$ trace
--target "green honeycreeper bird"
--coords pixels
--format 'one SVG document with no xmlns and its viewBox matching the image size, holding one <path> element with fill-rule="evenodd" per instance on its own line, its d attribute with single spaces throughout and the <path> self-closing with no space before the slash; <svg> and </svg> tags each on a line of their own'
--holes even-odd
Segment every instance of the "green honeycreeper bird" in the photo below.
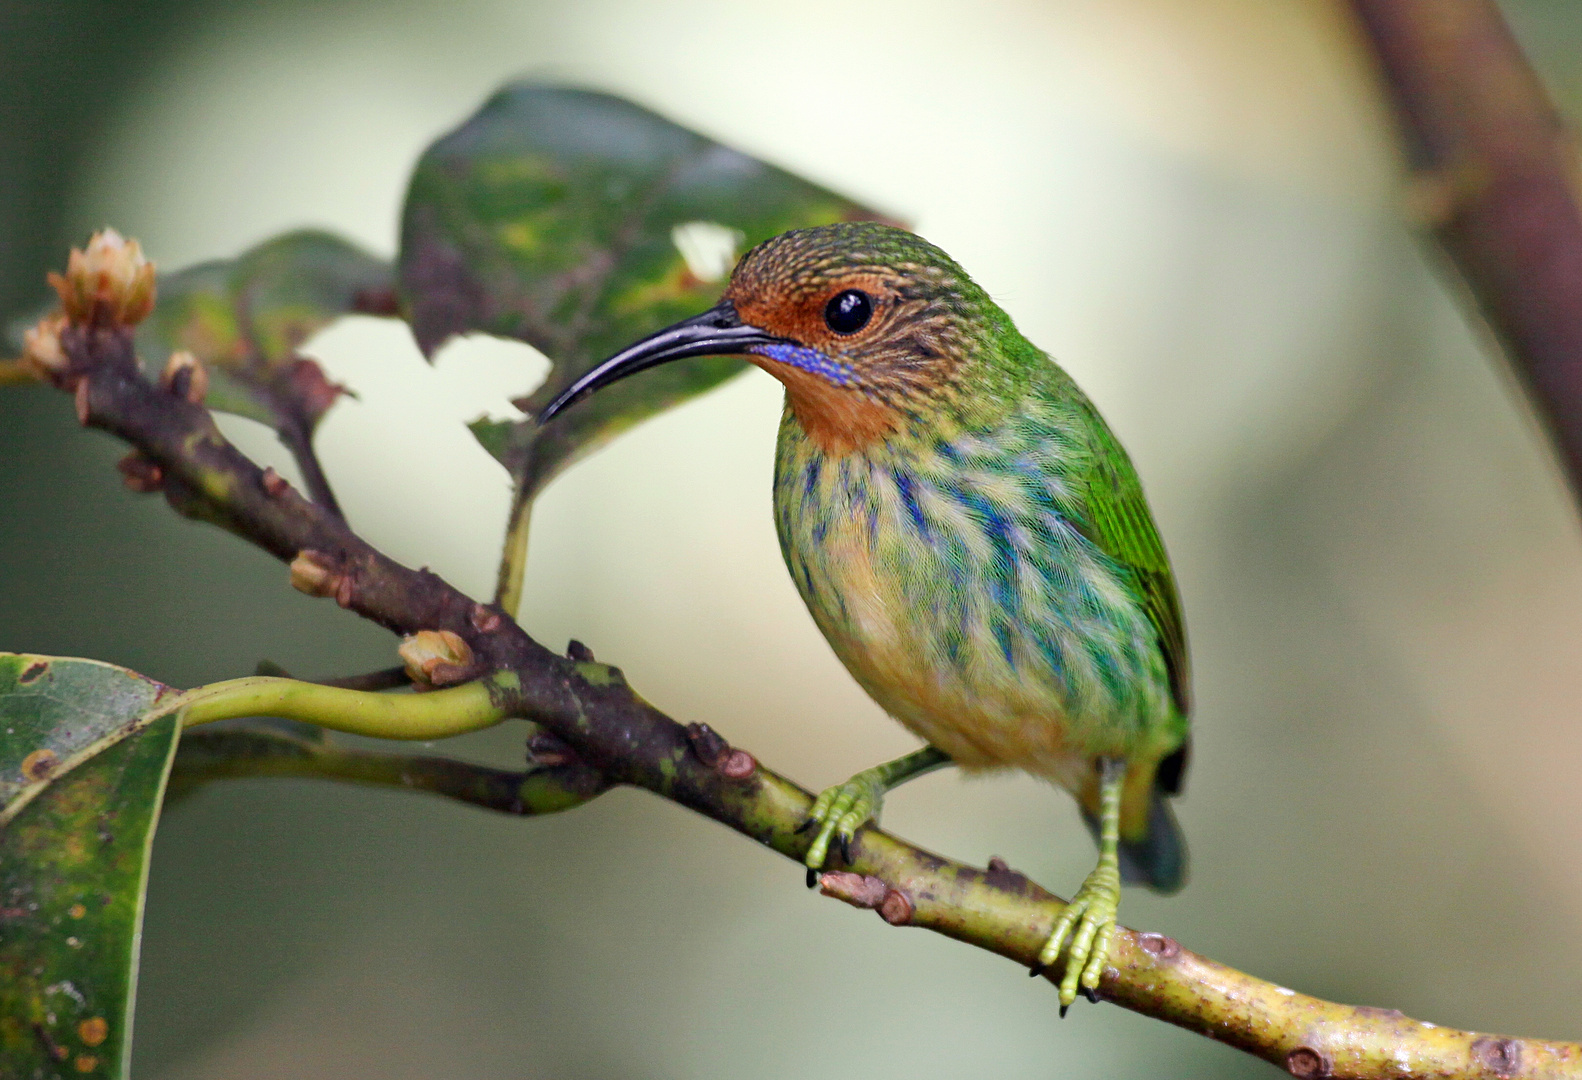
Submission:
<svg viewBox="0 0 1582 1080">
<path fill-rule="evenodd" d="M 1172 893 L 1185 880 L 1186 848 L 1165 797 L 1179 793 L 1189 734 L 1189 672 L 1183 618 L 1168 559 L 1130 459 L 1088 398 L 943 251 L 910 232 L 874 223 L 845 223 L 788 232 L 753 248 L 739 261 L 720 304 L 636 343 L 591 369 L 545 408 L 545 422 L 586 393 L 659 363 L 692 356 L 741 354 L 783 382 L 787 395 L 775 458 L 774 513 L 785 562 L 819 628 L 852 675 L 885 710 L 929 745 L 820 794 L 806 827 L 818 829 L 805 857 L 811 883 L 835 843 L 846 857 L 856 829 L 878 815 L 886 790 L 949 763 L 971 771 L 1016 767 L 1070 790 L 1099 841 L 1099 863 L 1060 916 L 1032 972 L 1036 976 L 1067 952 L 1060 994 L 1062 1016 L 1079 991 L 1093 1000 L 1111 947 L 1122 880 Z"/>
</svg>

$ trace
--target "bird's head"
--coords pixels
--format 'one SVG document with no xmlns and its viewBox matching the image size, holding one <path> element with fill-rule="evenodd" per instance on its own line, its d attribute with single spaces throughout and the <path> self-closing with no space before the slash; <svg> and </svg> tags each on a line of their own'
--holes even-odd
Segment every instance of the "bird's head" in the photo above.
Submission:
<svg viewBox="0 0 1582 1080">
<path fill-rule="evenodd" d="M 998 309 L 944 252 L 911 232 L 867 222 L 836 224 L 784 233 L 753 248 L 739 262 L 721 301 L 712 309 L 646 337 L 594 367 L 554 399 L 540 415 L 545 422 L 579 398 L 628 375 L 668 361 L 704 355 L 743 355 L 784 383 L 791 408 L 802 427 L 828 452 L 846 452 L 885 437 L 948 393 L 978 349 L 980 332 L 997 322 Z"/>
</svg>

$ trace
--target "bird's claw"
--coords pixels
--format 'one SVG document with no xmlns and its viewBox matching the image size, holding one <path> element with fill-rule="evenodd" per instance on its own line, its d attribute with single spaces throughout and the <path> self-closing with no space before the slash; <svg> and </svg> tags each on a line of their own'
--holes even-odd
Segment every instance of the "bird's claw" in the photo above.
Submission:
<svg viewBox="0 0 1582 1080">
<path fill-rule="evenodd" d="M 1059 990 L 1062 1014 L 1074 1001 L 1079 992 L 1093 1002 L 1098 1001 L 1097 988 L 1108 958 L 1117 924 L 1120 883 L 1117 867 L 1101 862 L 1061 914 L 1034 967 L 1035 973 L 1039 973 L 1056 962 L 1063 950 L 1066 954 L 1066 963 Z"/>
<path fill-rule="evenodd" d="M 807 820 L 796 831 L 800 833 L 817 827 L 817 831 L 807 850 L 804 861 L 809 870 L 809 886 L 816 884 L 818 871 L 823 868 L 833 844 L 839 847 L 841 861 L 849 866 L 852 860 L 851 844 L 857 830 L 867 821 L 876 818 L 882 805 L 884 786 L 871 770 L 856 775 L 844 783 L 824 790 L 817 798 Z"/>
</svg>

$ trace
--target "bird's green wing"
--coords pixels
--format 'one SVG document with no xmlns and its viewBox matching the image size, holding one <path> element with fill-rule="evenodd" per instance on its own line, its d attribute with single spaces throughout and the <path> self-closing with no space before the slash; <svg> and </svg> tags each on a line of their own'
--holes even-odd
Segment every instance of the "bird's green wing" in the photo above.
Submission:
<svg viewBox="0 0 1582 1080">
<path fill-rule="evenodd" d="M 1086 494 L 1086 521 L 1078 523 L 1084 535 L 1105 553 L 1131 571 L 1149 617 L 1158 634 L 1170 678 L 1173 700 L 1183 716 L 1190 711 L 1190 678 L 1184 622 L 1178 592 L 1167 555 L 1143 493 L 1138 475 L 1123 447 L 1090 403 L 1082 402 L 1089 414 L 1092 456 Z"/>
</svg>

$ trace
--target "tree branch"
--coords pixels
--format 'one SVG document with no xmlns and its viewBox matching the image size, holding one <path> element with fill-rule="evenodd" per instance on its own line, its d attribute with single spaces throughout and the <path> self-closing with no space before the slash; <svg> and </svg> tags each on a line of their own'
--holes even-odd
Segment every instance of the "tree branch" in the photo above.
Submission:
<svg viewBox="0 0 1582 1080">
<path fill-rule="evenodd" d="M 553 813 L 584 804 L 610 787 L 595 771 L 574 760 L 561 760 L 520 771 L 502 770 L 436 756 L 372 753 L 347 749 L 308 733 L 295 734 L 272 725 L 258 723 L 192 731 L 183 735 L 170 779 L 170 797 L 178 798 L 212 780 L 265 776 L 327 779 L 431 793 L 499 812 L 526 816 Z"/>
<path fill-rule="evenodd" d="M 1575 493 L 1582 493 L 1582 210 L 1578 210 L 1578 148 L 1491 0 L 1350 0 L 1380 65 L 1383 82 L 1400 121 L 1412 173 L 1411 204 L 1453 261 L 1526 386 L 1557 447 L 1559 459 Z"/>
<path fill-rule="evenodd" d="M 68 362 L 54 381 L 75 393 L 81 420 L 131 442 L 178 511 L 222 525 L 284 560 L 294 560 L 294 581 L 399 633 L 445 629 L 466 640 L 473 657 L 452 679 L 488 676 L 492 706 L 536 722 L 569 745 L 603 783 L 631 783 L 678 802 L 800 862 L 809 839 L 797 832 L 813 802 L 808 792 L 773 773 L 702 725 L 684 728 L 632 692 L 617 669 L 598 663 L 580 646 L 564 659 L 544 648 L 496 608 L 475 603 L 431 573 L 407 569 L 372 548 L 323 508 L 304 499 L 224 441 L 204 408 L 149 385 L 137 370 L 127 329 L 73 325 L 59 335 Z M 1098 992 L 1103 998 L 1241 1048 L 1301 1076 L 1582 1077 L 1582 1045 L 1501 1038 L 1434 1027 L 1388 1012 L 1334 1004 L 1300 995 L 1198 957 L 1166 937 L 1122 929 Z M 1031 966 L 1064 902 L 1000 863 L 981 870 L 930 853 L 869 825 L 857 832 L 848 869 L 823 875 L 824 893 L 879 911 L 888 923 L 925 927 Z"/>
</svg>

